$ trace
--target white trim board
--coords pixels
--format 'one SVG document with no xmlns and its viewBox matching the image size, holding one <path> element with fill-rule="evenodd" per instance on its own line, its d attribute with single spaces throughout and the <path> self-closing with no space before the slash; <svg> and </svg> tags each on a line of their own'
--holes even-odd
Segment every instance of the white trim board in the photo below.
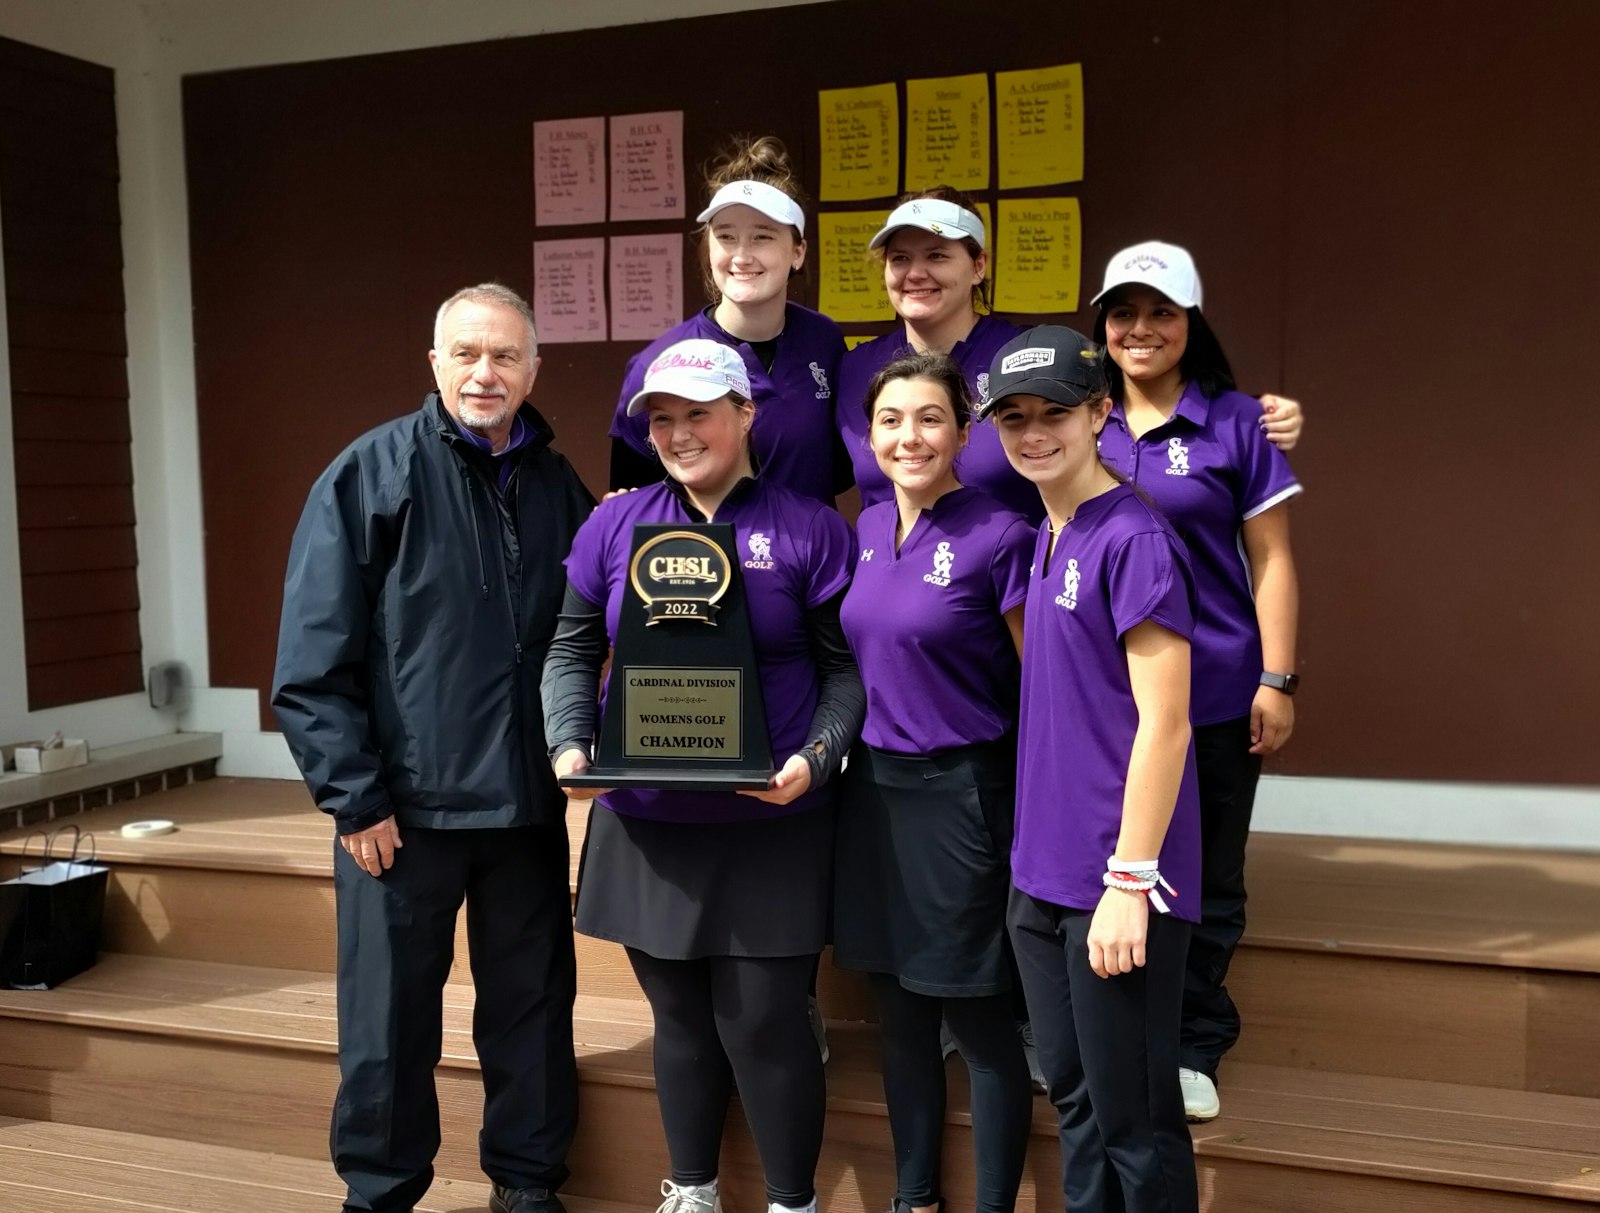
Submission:
<svg viewBox="0 0 1600 1213">
<path fill-rule="evenodd" d="M 1510 847 L 1600 852 L 1600 789 L 1529 785 L 1267 776 L 1260 783 L 1252 824 L 1254 831 Z"/>
<path fill-rule="evenodd" d="M 1262 779 L 1252 822 L 1255 831 L 1405 841 L 1600 852 L 1600 789 L 1536 786 L 1268 776 Z M 300 778 L 281 733 L 224 730 L 219 775 L 296 780 Z"/>
</svg>

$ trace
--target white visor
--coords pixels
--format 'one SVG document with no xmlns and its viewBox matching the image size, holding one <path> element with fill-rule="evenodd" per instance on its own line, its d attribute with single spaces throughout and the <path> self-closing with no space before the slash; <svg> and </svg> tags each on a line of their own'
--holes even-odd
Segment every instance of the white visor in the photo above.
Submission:
<svg viewBox="0 0 1600 1213">
<path fill-rule="evenodd" d="M 721 210 L 733 205 L 749 206 L 778 223 L 793 226 L 803 239 L 804 233 L 804 214 L 799 204 L 782 191 L 762 182 L 750 180 L 742 180 L 729 183 L 717 191 L 710 203 L 696 218 L 697 223 L 707 223 Z"/>
<path fill-rule="evenodd" d="M 955 240 L 972 239 L 980 249 L 987 248 L 983 223 L 979 215 L 952 202 L 939 199 L 922 198 L 903 203 L 892 211 L 884 225 L 869 243 L 869 249 L 877 249 L 885 245 L 897 229 L 908 226 L 927 231 L 942 238 Z"/>
</svg>

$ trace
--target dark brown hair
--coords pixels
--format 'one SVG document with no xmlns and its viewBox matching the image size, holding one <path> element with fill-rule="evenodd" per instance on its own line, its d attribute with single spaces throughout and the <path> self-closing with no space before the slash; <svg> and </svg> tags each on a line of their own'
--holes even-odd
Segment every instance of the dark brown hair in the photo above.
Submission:
<svg viewBox="0 0 1600 1213">
<path fill-rule="evenodd" d="M 897 199 L 896 206 L 923 199 L 933 199 L 952 203 L 982 217 L 979 203 L 971 194 L 951 186 L 937 185 L 927 189 L 907 192 Z M 972 307 L 975 312 L 989 312 L 993 311 L 992 296 L 993 253 L 988 256 L 985 276 L 972 289 Z M 971 237 L 962 237 L 959 242 L 975 261 L 986 252 Z M 881 266 L 887 262 L 888 242 L 872 253 Z"/>
<path fill-rule="evenodd" d="M 869 383 L 865 396 L 864 409 L 870 427 L 877 398 L 888 383 L 900 380 L 925 380 L 942 387 L 951 406 L 958 428 L 965 431 L 972 417 L 972 405 L 964 375 L 959 365 L 946 354 L 938 353 L 921 354 L 912 352 L 895 359 L 880 369 Z"/>
</svg>

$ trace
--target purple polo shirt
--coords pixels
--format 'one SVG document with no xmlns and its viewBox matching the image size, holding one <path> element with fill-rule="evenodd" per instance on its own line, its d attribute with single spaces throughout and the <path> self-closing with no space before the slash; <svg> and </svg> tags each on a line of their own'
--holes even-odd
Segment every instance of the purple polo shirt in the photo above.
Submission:
<svg viewBox="0 0 1600 1213">
<path fill-rule="evenodd" d="M 857 522 L 858 562 L 840 617 L 866 687 L 867 703 L 863 740 L 875 748 L 898 754 L 922 754 L 999 739 L 1014 727 L 1019 683 L 1018 659 L 1003 614 L 1025 601 L 1034 534 L 1028 521 L 977 490 L 964 487 L 946 494 L 921 514 L 897 554 L 894 544 L 898 510 L 893 500 L 867 508 Z"/>
<path fill-rule="evenodd" d="M 840 593 L 849 582 L 856 553 L 849 525 L 837 512 L 762 477 L 739 484 L 711 521 L 733 524 L 737 551 L 745 555 L 740 573 L 745 587 L 763 697 L 775 762 L 780 766 L 804 745 L 818 696 L 819 680 L 808 642 L 804 613 Z M 608 636 L 614 644 L 623 601 L 634 524 L 701 522 L 664 482 L 602 502 L 579 529 L 566 563 L 570 587 L 590 603 L 605 605 Z M 785 807 L 730 793 L 668 792 L 645 789 L 618 789 L 601 798 L 601 803 L 619 813 L 658 820 L 724 822 L 788 814 L 811 808 L 826 797 L 826 789 L 813 789 Z"/>
<path fill-rule="evenodd" d="M 863 407 L 871 380 L 886 364 L 912 351 L 902 327 L 847 351 L 841 364 L 835 419 L 853 466 L 855 479 L 864 507 L 893 499 L 892 485 L 877 464 L 868 439 L 869 424 Z M 979 489 L 1036 525 L 1045 517 L 1037 490 L 1013 470 L 1000 444 L 998 432 L 992 422 L 973 420 L 967 446 L 956 459 L 956 470 L 961 483 Z M 984 315 L 950 354 L 963 371 L 976 410 L 987 398 L 989 369 L 995 354 L 1021 330 L 1018 326 L 992 315 Z"/>
<path fill-rule="evenodd" d="M 786 318 L 769 374 L 749 345 L 730 336 L 705 312 L 698 313 L 664 334 L 628 362 L 610 432 L 648 460 L 656 457 L 648 442 L 648 418 L 643 414 L 627 417 L 627 404 L 642 387 L 646 371 L 656 356 L 672 344 L 691 338 L 709 339 L 738 350 L 745 363 L 757 409 L 752 434 L 752 446 L 765 478 L 812 499 L 833 504 L 833 396 L 845 343 L 838 326 L 827 317 L 791 302 L 786 305 Z"/>
<path fill-rule="evenodd" d="M 1103 894 L 1102 874 L 1119 836 L 1129 759 L 1138 721 L 1123 641 L 1128 630 L 1149 619 L 1187 639 L 1193 632 L 1195 590 L 1182 542 L 1161 515 L 1129 486 L 1120 486 L 1084 503 L 1060 536 L 1050 557 L 1048 526 L 1037 531 L 1025 616 L 1025 657 L 1022 675 L 1015 837 L 1011 857 L 1014 883 L 1019 890 L 1054 904 L 1092 911 Z M 1167 899 L 1178 918 L 1200 920 L 1199 804 L 1192 742 L 1172 819 L 1157 859 L 1162 873 L 1178 892 Z"/>
<path fill-rule="evenodd" d="M 1129 478 L 1160 507 L 1188 549 L 1200 600 L 1193 636 L 1191 719 L 1199 727 L 1249 715 L 1262 669 L 1262 651 L 1249 565 L 1242 540 L 1242 523 L 1302 492 L 1285 456 L 1262 434 L 1260 402 L 1239 392 L 1227 392 L 1209 401 L 1191 381 L 1168 421 L 1134 440 L 1119 405 L 1115 406 L 1099 440 L 1102 458 Z"/>
</svg>

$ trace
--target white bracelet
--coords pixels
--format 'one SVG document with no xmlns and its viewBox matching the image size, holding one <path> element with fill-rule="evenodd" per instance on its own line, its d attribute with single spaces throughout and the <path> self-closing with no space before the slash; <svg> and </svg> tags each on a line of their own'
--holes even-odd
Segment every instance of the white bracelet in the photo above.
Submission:
<svg viewBox="0 0 1600 1213">
<path fill-rule="evenodd" d="M 1107 870 L 1101 879 L 1104 887 L 1147 896 L 1158 913 L 1171 913 L 1170 907 L 1161 895 L 1160 889 L 1176 898 L 1177 892 L 1161 874 L 1154 862 L 1123 863 L 1113 859 L 1108 861 Z"/>
</svg>

